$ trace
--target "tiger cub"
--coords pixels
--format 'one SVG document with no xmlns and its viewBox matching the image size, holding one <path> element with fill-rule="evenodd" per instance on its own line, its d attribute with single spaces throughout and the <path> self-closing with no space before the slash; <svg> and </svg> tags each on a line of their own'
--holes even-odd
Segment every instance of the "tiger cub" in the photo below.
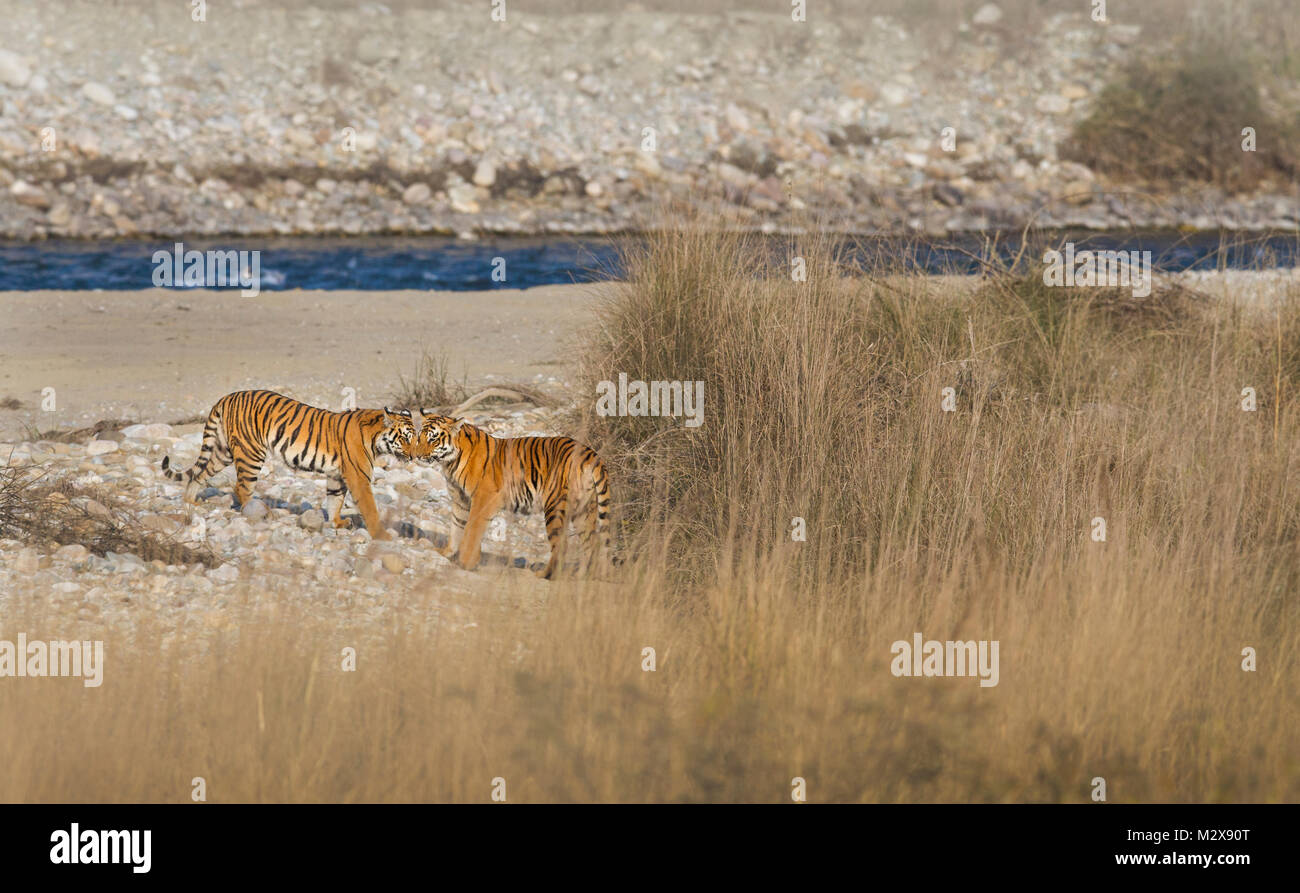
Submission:
<svg viewBox="0 0 1300 893">
<path fill-rule="evenodd" d="M 551 551 L 549 561 L 539 575 L 550 580 L 563 562 L 566 523 L 585 511 L 587 524 L 583 536 L 588 568 L 595 559 L 593 537 L 599 535 L 604 552 L 613 560 L 609 523 L 610 489 L 605 466 L 595 452 L 567 437 L 541 437 L 497 438 L 462 419 L 447 417 L 423 409 L 424 421 L 411 453 L 415 459 L 440 466 L 453 500 L 454 527 L 444 554 L 469 570 L 479 564 L 482 537 L 489 519 L 502 507 L 521 514 L 543 512 Z"/>
<path fill-rule="evenodd" d="M 407 459 L 416 432 L 409 410 L 365 409 L 337 412 L 314 407 L 267 390 L 236 391 L 221 398 L 211 409 L 204 430 L 201 452 L 193 467 L 184 472 L 170 470 L 170 458 L 164 455 L 161 468 L 170 480 L 187 482 L 185 500 L 194 503 L 204 481 L 233 462 L 237 476 L 235 499 L 239 506 L 247 502 L 270 449 L 294 469 L 325 473 L 328 477 L 327 495 L 333 502 L 329 514 L 336 528 L 345 526 L 341 514 L 345 493 L 350 492 L 373 539 L 391 539 L 380 521 L 370 484 L 375 456 L 383 452 Z"/>
</svg>

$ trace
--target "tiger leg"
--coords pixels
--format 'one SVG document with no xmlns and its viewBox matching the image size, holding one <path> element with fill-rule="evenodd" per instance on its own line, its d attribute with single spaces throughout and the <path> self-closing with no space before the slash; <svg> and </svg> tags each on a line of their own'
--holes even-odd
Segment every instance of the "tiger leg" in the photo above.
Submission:
<svg viewBox="0 0 1300 893">
<path fill-rule="evenodd" d="M 566 525 L 568 514 L 567 493 L 551 500 L 546 504 L 544 512 L 547 538 L 551 548 L 549 561 L 543 570 L 538 573 L 542 579 L 553 579 L 555 573 L 563 564 L 566 540 Z"/>
<path fill-rule="evenodd" d="M 592 469 L 593 491 L 592 495 L 595 532 L 599 539 L 599 546 L 602 559 L 616 566 L 623 562 L 616 554 L 613 547 L 610 486 L 608 472 L 598 458 Z"/>
<path fill-rule="evenodd" d="M 257 480 L 265 460 L 265 453 L 261 451 L 249 451 L 246 455 L 234 457 L 237 478 L 235 490 L 235 498 L 238 509 L 246 505 L 253 495 L 253 487 Z"/>
<path fill-rule="evenodd" d="M 471 508 L 471 500 L 460 491 L 452 489 L 452 496 L 453 501 L 452 510 L 453 524 L 450 529 L 447 546 L 443 549 L 439 550 L 445 557 L 454 558 L 463 539 Z"/>
<path fill-rule="evenodd" d="M 573 515 L 575 519 L 579 517 L 583 518 L 583 528 L 581 533 L 584 557 L 584 574 L 590 574 L 596 566 L 602 553 L 601 523 L 598 517 L 598 508 L 595 498 L 589 496 L 576 509 Z"/>
<path fill-rule="evenodd" d="M 332 475 L 327 478 L 326 502 L 328 514 L 335 528 L 340 528 L 346 526 L 341 515 L 347 490 L 342 475 Z"/>
<path fill-rule="evenodd" d="M 209 478 L 223 470 L 232 463 L 232 457 L 229 451 L 222 445 L 199 460 L 187 474 L 188 480 L 183 498 L 186 503 L 197 504 L 199 492 L 203 489 L 203 485 Z"/>
<path fill-rule="evenodd" d="M 383 527 L 372 491 L 369 476 L 354 468 L 349 468 L 344 470 L 344 481 L 357 506 L 373 540 L 391 540 L 391 536 Z"/>
<path fill-rule="evenodd" d="M 487 524 L 502 505 L 503 496 L 500 492 L 486 495 L 478 494 L 472 498 L 470 509 L 458 550 L 458 562 L 465 570 L 473 570 L 479 563 L 481 556 L 481 543 Z"/>
<path fill-rule="evenodd" d="M 171 469 L 170 456 L 164 455 L 161 465 L 164 476 L 171 480 L 186 483 L 183 499 L 189 503 L 197 503 L 197 497 L 205 480 L 226 467 L 231 461 L 229 450 L 221 435 L 220 416 L 218 411 L 214 410 L 210 416 L 205 427 L 200 453 L 193 465 L 184 472 Z"/>
</svg>

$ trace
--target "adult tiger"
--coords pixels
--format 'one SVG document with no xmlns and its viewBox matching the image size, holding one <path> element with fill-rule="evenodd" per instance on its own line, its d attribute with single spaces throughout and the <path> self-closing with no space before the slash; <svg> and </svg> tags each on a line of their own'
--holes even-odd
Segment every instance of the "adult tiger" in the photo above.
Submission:
<svg viewBox="0 0 1300 893">
<path fill-rule="evenodd" d="M 161 469 L 170 480 L 187 482 L 185 501 L 196 502 L 201 483 L 233 462 L 236 472 L 235 500 L 239 506 L 246 503 L 270 449 L 294 469 L 325 473 L 328 477 L 327 495 L 334 501 L 329 511 L 335 527 L 345 526 L 340 514 L 346 492 L 350 492 L 373 539 L 390 539 L 380 521 L 370 484 L 375 456 L 383 452 L 410 459 L 410 444 L 417 434 L 409 410 L 365 409 L 337 412 L 316 408 L 268 390 L 236 391 L 221 398 L 211 409 L 205 426 L 200 454 L 194 465 L 185 472 L 171 471 L 169 457 L 164 456 Z"/>
<path fill-rule="evenodd" d="M 481 540 L 488 521 L 502 507 L 521 514 L 543 512 L 551 555 L 540 576 L 549 580 L 563 563 L 566 523 L 585 512 L 587 524 L 583 536 L 588 568 L 595 558 L 593 538 L 600 535 L 604 552 L 614 561 L 609 526 L 610 488 L 605 466 L 595 452 L 567 437 L 542 437 L 498 438 L 464 420 L 424 410 L 421 431 L 410 451 L 415 459 L 440 466 L 453 500 L 454 530 L 443 553 L 467 569 L 474 569 L 480 561 Z"/>
</svg>

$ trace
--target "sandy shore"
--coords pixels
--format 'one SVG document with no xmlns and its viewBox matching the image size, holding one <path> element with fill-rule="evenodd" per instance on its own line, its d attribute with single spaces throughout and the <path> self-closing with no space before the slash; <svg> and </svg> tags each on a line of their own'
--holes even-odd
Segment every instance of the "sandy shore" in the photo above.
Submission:
<svg viewBox="0 0 1300 893">
<path fill-rule="evenodd" d="M 355 388 L 359 406 L 377 406 L 391 400 L 402 376 L 411 378 L 424 352 L 448 358 L 451 378 L 477 384 L 520 380 L 553 391 L 563 389 L 572 338 L 587 319 L 602 286 L 586 284 L 475 292 L 395 291 L 376 292 L 308 291 L 263 292 L 258 298 L 244 298 L 233 292 L 150 290 L 135 292 L 52 291 L 0 293 L 4 324 L 0 326 L 0 403 L 12 396 L 22 403 L 21 409 L 0 409 L 0 441 L 30 440 L 29 431 L 86 427 L 106 417 L 169 423 L 206 412 L 219 396 L 242 387 L 268 387 L 319 405 L 340 408 L 343 387 Z M 1262 272 L 1188 273 L 1167 277 L 1218 299 L 1264 306 L 1300 289 L 1300 269 Z M 55 412 L 41 410 L 43 388 L 55 388 Z"/>
<path fill-rule="evenodd" d="M 515 380 L 555 387 L 567 372 L 565 344 L 582 323 L 598 286 L 582 285 L 482 292 L 385 291 L 380 293 L 303 291 L 265 292 L 255 299 L 218 291 L 179 292 L 160 289 L 135 292 L 48 291 L 0 293 L 4 322 L 0 327 L 0 402 L 12 396 L 22 403 L 21 409 L 0 409 L 0 440 L 21 440 L 28 429 L 81 428 L 106 417 L 168 422 L 206 412 L 222 394 L 244 387 L 269 387 L 313 403 L 338 408 L 345 386 L 356 389 L 358 406 L 380 405 L 391 399 L 401 376 L 411 377 L 424 351 L 447 356 L 452 378 L 480 382 Z M 55 388 L 55 412 L 41 411 L 43 389 Z"/>
</svg>

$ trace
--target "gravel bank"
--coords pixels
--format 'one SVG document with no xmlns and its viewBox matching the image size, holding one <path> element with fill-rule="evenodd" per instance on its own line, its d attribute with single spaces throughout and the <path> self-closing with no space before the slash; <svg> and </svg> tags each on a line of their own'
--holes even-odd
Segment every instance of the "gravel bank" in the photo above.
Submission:
<svg viewBox="0 0 1300 893">
<path fill-rule="evenodd" d="M 668 14 L 641 11 L 634 3 L 608 14 L 542 15 L 511 9 L 505 22 L 494 22 L 488 4 L 330 9 L 279 3 L 209 4 L 206 22 L 191 21 L 189 4 L 148 0 L 119 4 L 3 0 L 0 18 L 0 238 L 152 235 L 594 233 L 643 229 L 666 199 L 728 203 L 755 229 L 780 230 L 808 221 L 858 233 L 908 228 L 931 233 L 1039 226 L 1294 229 L 1300 218 L 1295 184 L 1275 184 L 1261 195 L 1225 195 L 1215 189 L 1154 196 L 1112 186 L 1083 166 L 1058 160 L 1057 145 L 1122 60 L 1153 48 L 1135 25 L 1093 23 L 1085 12 L 1049 19 L 1037 35 L 1016 34 L 989 12 L 953 26 L 953 43 L 940 50 L 886 17 L 819 16 L 794 23 L 788 13 Z"/>
</svg>

